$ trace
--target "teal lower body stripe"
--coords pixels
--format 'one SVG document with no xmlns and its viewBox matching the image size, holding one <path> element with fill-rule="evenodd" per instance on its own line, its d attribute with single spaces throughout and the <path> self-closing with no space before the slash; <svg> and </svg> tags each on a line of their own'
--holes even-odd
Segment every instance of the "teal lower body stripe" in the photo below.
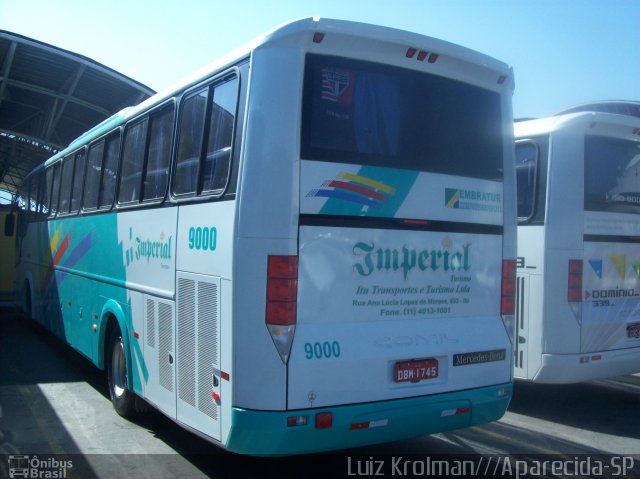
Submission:
<svg viewBox="0 0 640 479">
<path fill-rule="evenodd" d="M 236 408 L 232 409 L 232 426 L 226 446 L 231 451 L 250 455 L 273 456 L 308 453 L 344 449 L 411 438 L 481 424 L 502 418 L 510 401 L 512 389 L 511 383 L 487 387 L 442 394 L 362 404 L 287 411 L 258 411 Z M 331 427 L 316 428 L 316 415 L 331 412 Z M 287 418 L 306 416 L 306 424 L 294 426 L 287 426 Z"/>
</svg>

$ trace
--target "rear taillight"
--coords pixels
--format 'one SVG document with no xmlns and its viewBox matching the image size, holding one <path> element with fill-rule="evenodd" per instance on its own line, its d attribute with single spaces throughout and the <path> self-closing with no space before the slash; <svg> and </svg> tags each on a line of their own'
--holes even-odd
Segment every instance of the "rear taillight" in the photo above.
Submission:
<svg viewBox="0 0 640 479">
<path fill-rule="evenodd" d="M 266 317 L 265 322 L 273 341 L 284 364 L 288 361 L 295 330 L 297 309 L 298 256 L 269 256 L 267 268 L 266 311 Z"/>
<path fill-rule="evenodd" d="M 583 265 L 583 260 L 569 260 L 568 269 L 568 289 L 567 298 L 569 302 L 582 302 L 582 287 Z"/>
<path fill-rule="evenodd" d="M 502 265 L 502 275 L 501 298 L 501 315 L 515 315 L 516 281 L 516 260 L 503 260 Z"/>
<path fill-rule="evenodd" d="M 581 324 L 582 320 L 582 291 L 583 285 L 582 281 L 583 273 L 583 260 L 570 259 L 568 263 L 568 280 L 567 299 L 572 312 L 578 323 Z"/>
<path fill-rule="evenodd" d="M 517 264 L 515 260 L 503 260 L 502 265 L 501 288 L 501 316 L 509 338 L 512 344 L 514 340 L 515 319 L 516 281 Z"/>
</svg>

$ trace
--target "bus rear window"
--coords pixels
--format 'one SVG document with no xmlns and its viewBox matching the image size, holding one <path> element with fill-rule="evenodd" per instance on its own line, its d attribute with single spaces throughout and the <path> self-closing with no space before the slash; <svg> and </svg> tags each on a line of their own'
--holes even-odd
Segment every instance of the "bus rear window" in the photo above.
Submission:
<svg viewBox="0 0 640 479">
<path fill-rule="evenodd" d="M 612 138 L 595 136 L 585 136 L 585 210 L 594 211 L 604 211 L 630 213 L 640 213 L 640 144 L 636 142 Z"/>
<path fill-rule="evenodd" d="M 502 181 L 503 137 L 500 98 L 499 94 L 461 82 L 429 74 L 366 62 L 308 54 L 306 61 L 301 156 L 305 159 L 415 170 Z"/>
</svg>

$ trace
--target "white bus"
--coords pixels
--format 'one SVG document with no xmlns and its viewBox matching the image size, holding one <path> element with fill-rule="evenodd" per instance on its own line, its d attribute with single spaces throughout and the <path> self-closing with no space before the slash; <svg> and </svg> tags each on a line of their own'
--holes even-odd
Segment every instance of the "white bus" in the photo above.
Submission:
<svg viewBox="0 0 640 479">
<path fill-rule="evenodd" d="M 576 112 L 542 119 L 523 121 L 515 124 L 519 222 L 515 362 L 515 378 L 543 383 L 568 383 L 640 372 L 640 147 L 640 118 L 599 112 Z"/>
<path fill-rule="evenodd" d="M 283 26 L 189 78 L 185 82 L 105 121 L 33 172 L 25 182 L 22 203 L 29 206 L 19 275 L 26 310 L 107 372 L 113 404 L 120 415 L 131 416 L 143 399 L 183 426 L 232 451 L 257 455 L 295 454 L 377 443 L 469 426 L 501 418 L 510 400 L 513 371 L 511 336 L 515 303 L 516 213 L 511 102 L 513 72 L 502 63 L 459 46 L 412 33 L 342 21 L 307 19 Z"/>
</svg>

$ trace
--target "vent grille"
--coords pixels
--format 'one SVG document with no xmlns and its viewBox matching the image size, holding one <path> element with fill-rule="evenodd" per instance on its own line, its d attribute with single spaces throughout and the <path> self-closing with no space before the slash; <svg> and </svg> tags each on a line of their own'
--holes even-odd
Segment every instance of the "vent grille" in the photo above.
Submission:
<svg viewBox="0 0 640 479">
<path fill-rule="evenodd" d="M 173 345 L 172 312 L 172 305 L 158 302 L 158 314 L 159 322 L 158 326 L 159 332 L 159 353 L 158 357 L 160 376 L 159 381 L 160 385 L 169 391 L 173 392 L 174 377 L 172 361 L 170 359 L 170 354 L 172 353 Z"/>
<path fill-rule="evenodd" d="M 212 418 L 217 419 L 218 414 L 217 405 L 212 399 L 211 394 L 213 387 L 213 377 L 218 365 L 216 360 L 217 356 L 218 310 L 218 289 L 216 284 L 212 283 L 198 282 L 198 369 L 199 373 L 198 380 L 198 409 Z"/>
<path fill-rule="evenodd" d="M 195 354 L 195 329 L 196 313 L 195 309 L 196 301 L 196 297 L 195 281 L 187 279 L 181 278 L 178 281 L 178 307 L 177 318 L 178 340 L 178 362 L 179 366 L 178 371 L 178 384 L 179 398 L 195 408 L 195 371 L 196 367 Z"/>
<path fill-rule="evenodd" d="M 155 302 L 151 299 L 147 299 L 146 304 L 146 343 L 148 347 L 154 348 L 156 347 L 155 338 L 156 338 L 155 321 Z"/>
</svg>

